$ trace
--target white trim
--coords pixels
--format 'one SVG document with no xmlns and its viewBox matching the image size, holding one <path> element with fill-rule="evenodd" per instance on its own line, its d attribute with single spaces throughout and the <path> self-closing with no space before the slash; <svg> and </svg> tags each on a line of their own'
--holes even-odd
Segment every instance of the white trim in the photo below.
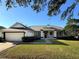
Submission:
<svg viewBox="0 0 79 59">
<path fill-rule="evenodd" d="M 57 31 L 54 31 L 54 37 L 57 37 Z"/>
</svg>

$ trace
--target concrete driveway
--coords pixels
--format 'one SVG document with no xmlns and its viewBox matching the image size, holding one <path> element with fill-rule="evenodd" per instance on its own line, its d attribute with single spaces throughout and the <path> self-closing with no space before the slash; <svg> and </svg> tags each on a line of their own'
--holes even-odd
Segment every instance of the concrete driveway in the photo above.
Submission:
<svg viewBox="0 0 79 59">
<path fill-rule="evenodd" d="M 4 50 L 14 46 L 14 44 L 10 42 L 2 42 L 4 43 L 0 43 L 0 52 Z"/>
</svg>

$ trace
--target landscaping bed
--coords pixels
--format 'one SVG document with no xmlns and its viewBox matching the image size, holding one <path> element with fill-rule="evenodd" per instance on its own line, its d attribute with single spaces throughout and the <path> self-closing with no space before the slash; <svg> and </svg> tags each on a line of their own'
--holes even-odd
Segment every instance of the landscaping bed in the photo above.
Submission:
<svg viewBox="0 0 79 59">
<path fill-rule="evenodd" d="M 41 40 L 41 37 L 38 37 L 34 36 L 32 37 L 22 37 L 22 41 L 25 42 L 32 42 L 36 40 Z"/>
<path fill-rule="evenodd" d="M 41 39 L 40 40 L 36 40 L 33 42 L 46 42 L 45 39 Z"/>
<path fill-rule="evenodd" d="M 61 37 L 55 37 L 58 39 L 69 40 L 79 40 L 79 36 L 65 36 Z"/>
</svg>

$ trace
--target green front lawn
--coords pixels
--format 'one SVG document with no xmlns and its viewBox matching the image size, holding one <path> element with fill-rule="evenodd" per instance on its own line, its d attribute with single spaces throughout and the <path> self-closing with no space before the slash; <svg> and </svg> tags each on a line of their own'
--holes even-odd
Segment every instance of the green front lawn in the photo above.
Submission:
<svg viewBox="0 0 79 59">
<path fill-rule="evenodd" d="M 52 44 L 23 44 L 17 45 L 17 46 L 6 50 L 0 53 L 0 57 L 4 57 L 12 59 L 12 58 L 17 59 L 79 59 L 79 41 L 74 41 L 60 40 L 54 40 L 54 43 L 52 40 Z"/>
</svg>

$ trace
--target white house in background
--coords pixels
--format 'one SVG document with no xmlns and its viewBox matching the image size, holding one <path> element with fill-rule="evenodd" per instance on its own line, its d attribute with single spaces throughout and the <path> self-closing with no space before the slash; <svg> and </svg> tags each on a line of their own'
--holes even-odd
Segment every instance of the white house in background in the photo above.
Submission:
<svg viewBox="0 0 79 59">
<path fill-rule="evenodd" d="M 26 36 L 30 36 L 28 37 L 32 36 L 36 36 L 46 38 L 50 38 L 57 37 L 58 36 L 58 32 L 62 30 L 63 28 L 56 26 L 32 26 L 28 27 L 20 23 L 16 22 L 16 23 L 11 26 L 11 27 L 7 29 L 3 29 L 0 34 L 2 38 L 3 37 L 6 41 L 22 41 L 22 37 Z"/>
</svg>

